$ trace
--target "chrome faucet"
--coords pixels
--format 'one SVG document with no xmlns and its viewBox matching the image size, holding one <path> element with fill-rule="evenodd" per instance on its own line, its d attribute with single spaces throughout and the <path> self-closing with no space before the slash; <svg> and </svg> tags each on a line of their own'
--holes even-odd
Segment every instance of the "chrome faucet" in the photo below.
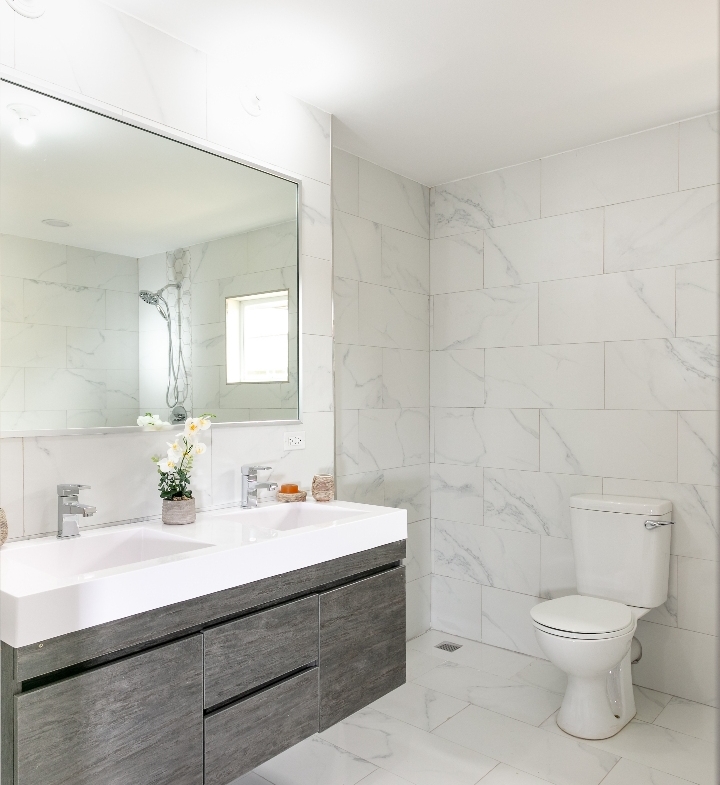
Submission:
<svg viewBox="0 0 720 785">
<path fill-rule="evenodd" d="M 79 491 L 85 489 L 90 489 L 89 485 L 61 484 L 57 486 L 58 500 L 58 538 L 69 538 L 79 536 L 78 516 L 87 517 L 94 515 L 96 511 L 96 506 L 79 503 Z"/>
<path fill-rule="evenodd" d="M 277 489 L 277 483 L 257 483 L 257 473 L 260 471 L 270 471 L 272 467 L 251 465 L 244 465 L 241 467 L 242 477 L 242 491 L 241 504 L 242 508 L 253 508 L 258 506 L 257 494 L 258 488 Z"/>
</svg>

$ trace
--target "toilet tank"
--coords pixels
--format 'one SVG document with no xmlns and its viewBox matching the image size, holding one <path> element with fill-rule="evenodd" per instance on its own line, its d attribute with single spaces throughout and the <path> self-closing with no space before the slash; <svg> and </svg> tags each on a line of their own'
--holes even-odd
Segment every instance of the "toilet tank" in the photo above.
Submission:
<svg viewBox="0 0 720 785">
<path fill-rule="evenodd" d="M 572 496 L 570 500 L 571 523 L 578 593 L 615 601 L 641 608 L 653 608 L 663 604 L 667 598 L 672 524 L 650 529 L 646 528 L 645 521 L 671 521 L 672 503 L 667 500 L 637 497 L 585 494 Z"/>
</svg>

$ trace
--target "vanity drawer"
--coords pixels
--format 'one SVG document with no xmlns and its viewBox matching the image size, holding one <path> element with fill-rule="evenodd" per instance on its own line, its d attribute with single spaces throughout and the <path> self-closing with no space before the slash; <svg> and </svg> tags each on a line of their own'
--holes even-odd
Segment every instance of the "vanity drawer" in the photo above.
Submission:
<svg viewBox="0 0 720 785">
<path fill-rule="evenodd" d="M 318 731 L 318 668 L 314 667 L 278 683 L 271 687 L 205 717 L 205 785 L 226 785 L 238 777 Z"/>
<path fill-rule="evenodd" d="M 204 704 L 207 708 L 235 698 L 293 671 L 317 662 L 319 629 L 318 595 L 308 597 L 244 617 L 235 621 L 204 631 Z"/>
</svg>

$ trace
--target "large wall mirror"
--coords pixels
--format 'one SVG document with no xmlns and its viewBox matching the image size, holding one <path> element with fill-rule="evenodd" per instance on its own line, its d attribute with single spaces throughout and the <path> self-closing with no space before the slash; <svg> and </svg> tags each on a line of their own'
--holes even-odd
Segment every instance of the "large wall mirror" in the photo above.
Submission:
<svg viewBox="0 0 720 785">
<path fill-rule="evenodd" d="M 0 272 L 1 278 L 0 431 L 9 432 L 131 426 L 148 411 L 172 423 L 208 411 L 220 422 L 295 420 L 298 416 L 298 183 L 3 81 L 0 85 Z"/>
</svg>

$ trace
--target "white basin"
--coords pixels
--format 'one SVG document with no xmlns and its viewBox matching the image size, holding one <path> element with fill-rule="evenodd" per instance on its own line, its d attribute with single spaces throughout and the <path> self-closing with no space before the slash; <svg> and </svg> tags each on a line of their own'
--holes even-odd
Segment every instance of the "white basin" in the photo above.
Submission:
<svg viewBox="0 0 720 785">
<path fill-rule="evenodd" d="M 315 503 L 310 501 L 245 510 L 235 507 L 199 513 L 195 524 L 165 527 L 159 520 L 83 531 L 79 537 L 61 541 L 53 536 L 5 544 L 0 550 L 0 639 L 16 648 L 39 643 L 61 635 L 282 574 L 405 539 L 407 535 L 407 513 L 403 510 L 346 502 Z"/>
<path fill-rule="evenodd" d="M 42 541 L 17 551 L 14 561 L 20 566 L 61 577 L 74 576 L 84 576 L 90 573 L 174 555 L 209 547 L 212 543 L 205 543 L 146 527 L 99 531 L 66 540 L 55 539 Z"/>
</svg>

